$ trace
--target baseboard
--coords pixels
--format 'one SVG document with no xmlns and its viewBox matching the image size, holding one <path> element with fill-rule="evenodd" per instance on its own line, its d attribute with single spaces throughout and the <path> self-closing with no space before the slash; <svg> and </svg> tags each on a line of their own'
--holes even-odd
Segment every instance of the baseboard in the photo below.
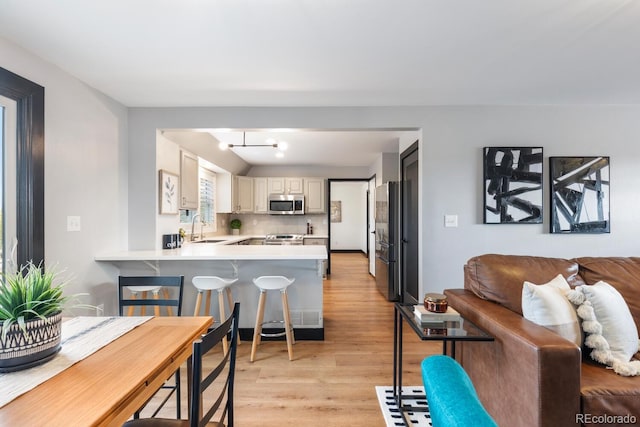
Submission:
<svg viewBox="0 0 640 427">
<path fill-rule="evenodd" d="M 350 250 L 346 249 L 340 250 L 333 249 L 332 248 L 331 253 L 357 253 L 361 254 L 366 257 L 367 256 L 366 252 L 363 251 L 358 249 L 354 249 Z"/>
</svg>

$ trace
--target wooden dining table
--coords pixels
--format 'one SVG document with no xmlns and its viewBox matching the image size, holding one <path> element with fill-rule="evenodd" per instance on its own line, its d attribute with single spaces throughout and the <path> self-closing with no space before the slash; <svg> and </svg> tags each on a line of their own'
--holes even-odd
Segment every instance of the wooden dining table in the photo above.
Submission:
<svg viewBox="0 0 640 427">
<path fill-rule="evenodd" d="M 192 354 L 192 343 L 208 330 L 212 323 L 212 317 L 165 317 L 152 318 L 121 336 L 87 357 L 0 408 L 0 426 L 45 426 L 49 427 L 94 426 L 119 426 L 132 416 Z"/>
</svg>

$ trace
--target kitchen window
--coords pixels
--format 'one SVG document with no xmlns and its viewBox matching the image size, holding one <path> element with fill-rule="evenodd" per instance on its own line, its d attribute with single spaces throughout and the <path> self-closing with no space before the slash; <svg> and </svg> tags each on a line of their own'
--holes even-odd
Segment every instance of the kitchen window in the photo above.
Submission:
<svg viewBox="0 0 640 427">
<path fill-rule="evenodd" d="M 199 210 L 180 210 L 180 223 L 190 225 L 192 223 L 193 217 L 197 212 L 201 216 L 196 220 L 204 224 L 204 231 L 217 231 L 215 203 L 216 185 L 216 178 L 215 173 L 207 169 L 201 167 L 199 170 Z"/>
<path fill-rule="evenodd" d="M 201 216 L 200 218 L 202 222 L 211 225 L 215 225 L 215 175 L 205 169 L 200 169 L 200 193 L 199 208 Z"/>
</svg>

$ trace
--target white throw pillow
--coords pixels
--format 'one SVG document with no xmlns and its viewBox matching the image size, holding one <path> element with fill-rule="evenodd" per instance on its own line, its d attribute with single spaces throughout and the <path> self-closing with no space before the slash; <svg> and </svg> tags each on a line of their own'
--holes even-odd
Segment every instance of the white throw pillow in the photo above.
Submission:
<svg viewBox="0 0 640 427">
<path fill-rule="evenodd" d="M 582 332 L 576 312 L 574 307 L 565 296 L 571 289 L 565 278 L 560 274 L 546 284 L 538 285 L 525 281 L 523 285 L 522 296 L 522 306 L 523 316 L 527 319 L 537 324 L 552 330 L 567 339 L 573 342 L 580 347 L 582 346 Z"/>
<path fill-rule="evenodd" d="M 567 295 L 570 301 L 578 306 L 577 313 L 582 320 L 582 327 L 587 337 L 584 344 L 592 350 L 591 355 L 592 359 L 612 367 L 616 373 L 627 376 L 640 375 L 640 361 L 630 361 L 635 353 L 639 351 L 640 342 L 636 325 L 628 307 L 622 296 L 614 287 L 603 281 L 599 281 L 595 284 L 578 286 Z"/>
</svg>

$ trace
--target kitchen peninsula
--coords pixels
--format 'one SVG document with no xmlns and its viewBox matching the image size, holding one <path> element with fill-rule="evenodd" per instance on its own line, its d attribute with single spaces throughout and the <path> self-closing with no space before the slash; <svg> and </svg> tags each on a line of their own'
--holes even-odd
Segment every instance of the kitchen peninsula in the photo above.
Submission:
<svg viewBox="0 0 640 427">
<path fill-rule="evenodd" d="M 284 245 L 280 246 L 235 244 L 243 240 L 236 236 L 216 243 L 186 243 L 183 247 L 175 249 L 137 250 L 101 254 L 95 257 L 95 261 L 111 263 L 118 268 L 121 275 L 184 275 L 185 281 L 183 300 L 183 315 L 193 315 L 197 293 L 192 283 L 192 277 L 200 275 L 213 275 L 230 278 L 236 276 L 239 280 L 232 286 L 233 298 L 241 303 L 241 308 L 239 326 L 244 336 L 251 334 L 254 327 L 259 295 L 259 291 L 251 280 L 256 277 L 266 275 L 281 275 L 295 278 L 295 282 L 287 289 L 292 323 L 296 332 L 296 339 L 324 339 L 323 316 L 323 261 L 327 259 L 326 247 L 321 245 Z M 268 295 L 264 320 L 283 320 L 280 298 L 275 295 Z M 217 303 L 212 303 L 212 314 L 217 321 L 219 317 Z M 213 301 L 217 301 L 216 296 L 212 296 Z"/>
</svg>

